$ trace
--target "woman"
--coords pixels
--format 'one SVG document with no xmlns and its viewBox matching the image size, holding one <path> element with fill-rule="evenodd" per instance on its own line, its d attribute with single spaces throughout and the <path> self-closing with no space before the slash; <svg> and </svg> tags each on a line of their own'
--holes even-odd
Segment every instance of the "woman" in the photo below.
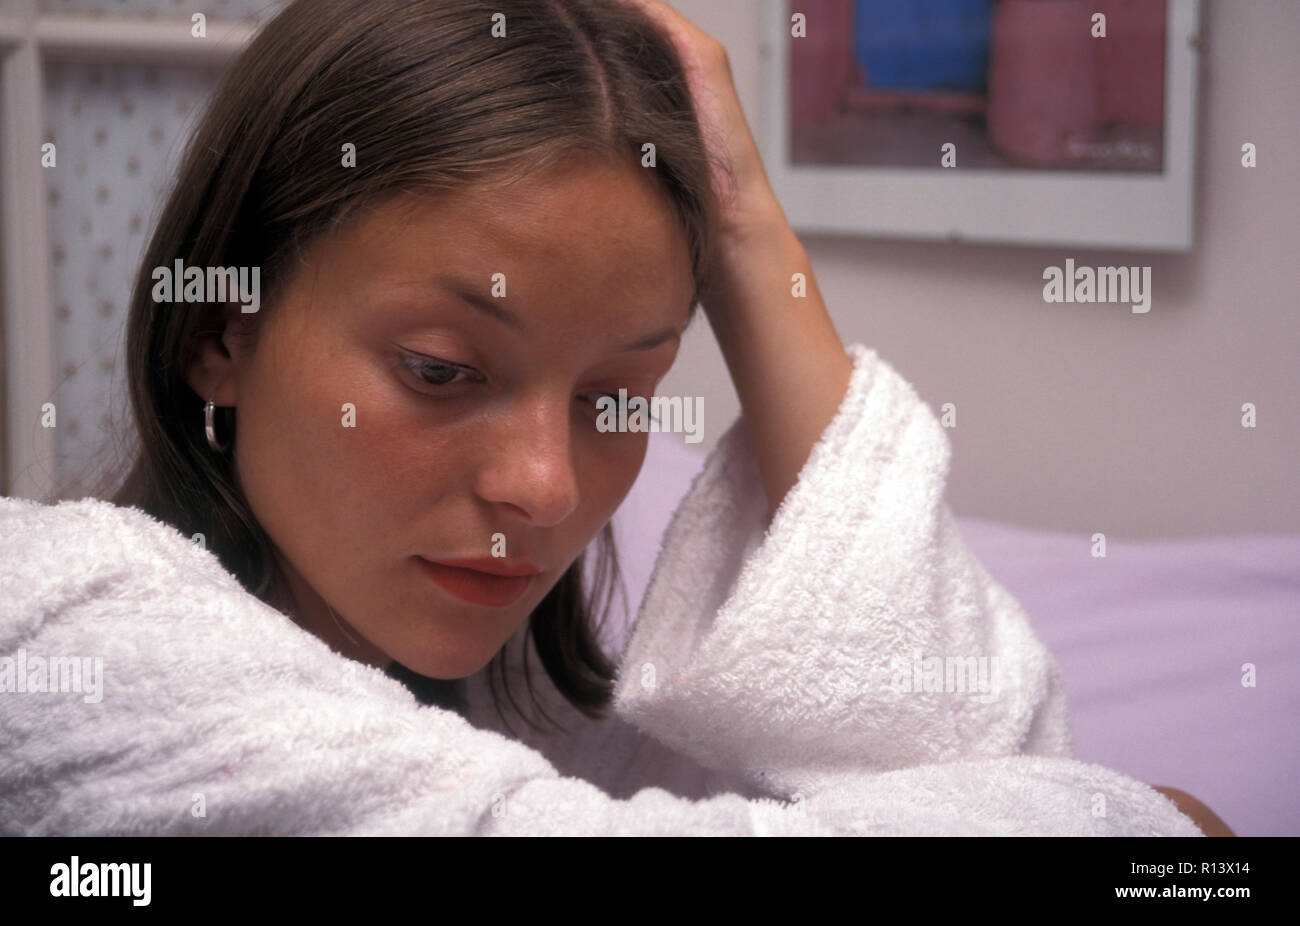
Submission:
<svg viewBox="0 0 1300 926">
<path fill-rule="evenodd" d="M 964 549 L 942 495 L 950 449 L 942 430 L 909 386 L 870 349 L 840 344 L 805 254 L 769 187 L 719 45 L 657 0 L 476 3 L 472 0 L 315 0 L 294 3 L 268 24 L 232 69 L 199 129 L 139 271 L 126 339 L 140 454 L 113 502 L 5 503 L 0 518 L 16 594 L 5 622 L 8 651 L 102 657 L 104 698 L 93 705 L 50 683 L 48 699 L 5 699 L 0 817 L 9 833 L 1197 833 L 1188 818 L 1142 783 L 1073 760 L 1060 675 L 1020 609 Z M 674 517 L 639 619 L 617 670 L 600 648 L 581 555 L 600 538 L 599 587 L 617 577 L 608 522 L 640 472 L 647 436 L 598 426 L 608 396 L 652 396 L 699 304 L 704 306 L 744 405 Z M 257 267 L 269 287 L 256 304 L 156 289 L 158 270 Z M 994 665 L 996 687 L 937 691 L 910 668 L 932 657 Z M 528 726 L 515 732 L 498 697 L 503 692 Z M 521 682 L 547 726 L 513 701 Z"/>
</svg>

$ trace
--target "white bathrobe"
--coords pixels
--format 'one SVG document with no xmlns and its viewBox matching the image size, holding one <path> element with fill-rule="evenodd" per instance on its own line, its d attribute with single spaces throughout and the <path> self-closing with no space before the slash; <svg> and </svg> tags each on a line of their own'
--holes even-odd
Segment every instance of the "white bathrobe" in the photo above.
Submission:
<svg viewBox="0 0 1300 926">
<path fill-rule="evenodd" d="M 1009 834 L 1200 835 L 1173 803 L 1141 781 L 1074 759 L 1060 674 L 1018 603 L 990 578 L 963 543 L 944 498 L 951 449 L 945 432 L 909 384 L 871 349 L 852 344 L 854 374 L 847 394 L 772 522 L 742 417 L 725 433 L 675 513 L 621 660 L 613 714 L 591 721 L 559 698 L 531 650 L 530 674 L 545 710 L 565 731 L 540 734 L 511 716 L 512 735 L 499 726 L 482 671 L 469 679 L 466 714 L 420 704 L 397 680 L 339 654 L 245 591 L 210 552 L 143 512 L 89 499 L 52 505 L 0 500 L 0 722 L 0 834 Z M 37 667 L 52 657 L 102 658 L 102 690 L 96 699 L 69 676 L 41 679 Z"/>
</svg>

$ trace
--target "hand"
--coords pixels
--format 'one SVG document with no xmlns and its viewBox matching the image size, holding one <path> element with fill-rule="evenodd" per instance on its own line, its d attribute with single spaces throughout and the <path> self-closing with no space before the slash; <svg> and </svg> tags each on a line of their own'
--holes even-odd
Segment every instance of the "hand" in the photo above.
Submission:
<svg viewBox="0 0 1300 926">
<path fill-rule="evenodd" d="M 670 36 L 682 62 L 708 153 L 721 214 L 723 249 L 761 229 L 770 229 L 773 223 L 785 224 L 785 219 L 762 164 L 759 150 L 745 117 L 735 86 L 728 55 L 724 46 L 662 0 L 623 0 L 642 10 Z"/>
<path fill-rule="evenodd" d="M 738 97 L 725 47 L 661 0 L 623 0 L 643 10 L 669 36 L 681 60 L 713 172 L 721 223 L 714 253 L 717 273 L 714 290 L 701 302 L 735 384 L 744 414 L 744 425 L 764 482 L 769 518 L 776 512 L 844 397 L 854 368 L 829 317 L 806 253 L 789 224 L 769 182 Z M 806 282 L 806 293 L 796 299 L 791 287 L 797 274 Z"/>
<path fill-rule="evenodd" d="M 1185 792 L 1171 787 L 1150 785 L 1154 789 L 1171 799 L 1181 812 L 1191 818 L 1196 825 L 1209 837 L 1231 837 L 1237 835 L 1207 805 Z"/>
</svg>

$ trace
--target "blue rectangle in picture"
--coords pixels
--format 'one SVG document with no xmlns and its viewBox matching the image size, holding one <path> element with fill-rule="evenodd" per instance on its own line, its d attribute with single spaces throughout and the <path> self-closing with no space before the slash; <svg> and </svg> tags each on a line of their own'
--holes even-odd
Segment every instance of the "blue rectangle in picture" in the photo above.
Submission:
<svg viewBox="0 0 1300 926">
<path fill-rule="evenodd" d="M 914 90 L 954 90 L 980 92 L 985 91 L 989 48 L 992 0 L 855 0 L 854 53 L 867 72 L 870 89 Z"/>
</svg>

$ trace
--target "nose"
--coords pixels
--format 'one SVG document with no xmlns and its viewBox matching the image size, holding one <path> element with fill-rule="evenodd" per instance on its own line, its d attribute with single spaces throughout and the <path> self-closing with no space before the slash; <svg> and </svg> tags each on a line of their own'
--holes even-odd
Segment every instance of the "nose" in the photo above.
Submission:
<svg viewBox="0 0 1300 926">
<path fill-rule="evenodd" d="M 572 514 L 579 504 L 579 486 L 573 458 L 573 410 L 566 399 L 546 399 L 521 400 L 493 422 L 486 457 L 477 468 L 475 485 L 478 496 L 492 503 L 513 506 L 530 525 L 542 527 L 554 526 Z"/>
</svg>

